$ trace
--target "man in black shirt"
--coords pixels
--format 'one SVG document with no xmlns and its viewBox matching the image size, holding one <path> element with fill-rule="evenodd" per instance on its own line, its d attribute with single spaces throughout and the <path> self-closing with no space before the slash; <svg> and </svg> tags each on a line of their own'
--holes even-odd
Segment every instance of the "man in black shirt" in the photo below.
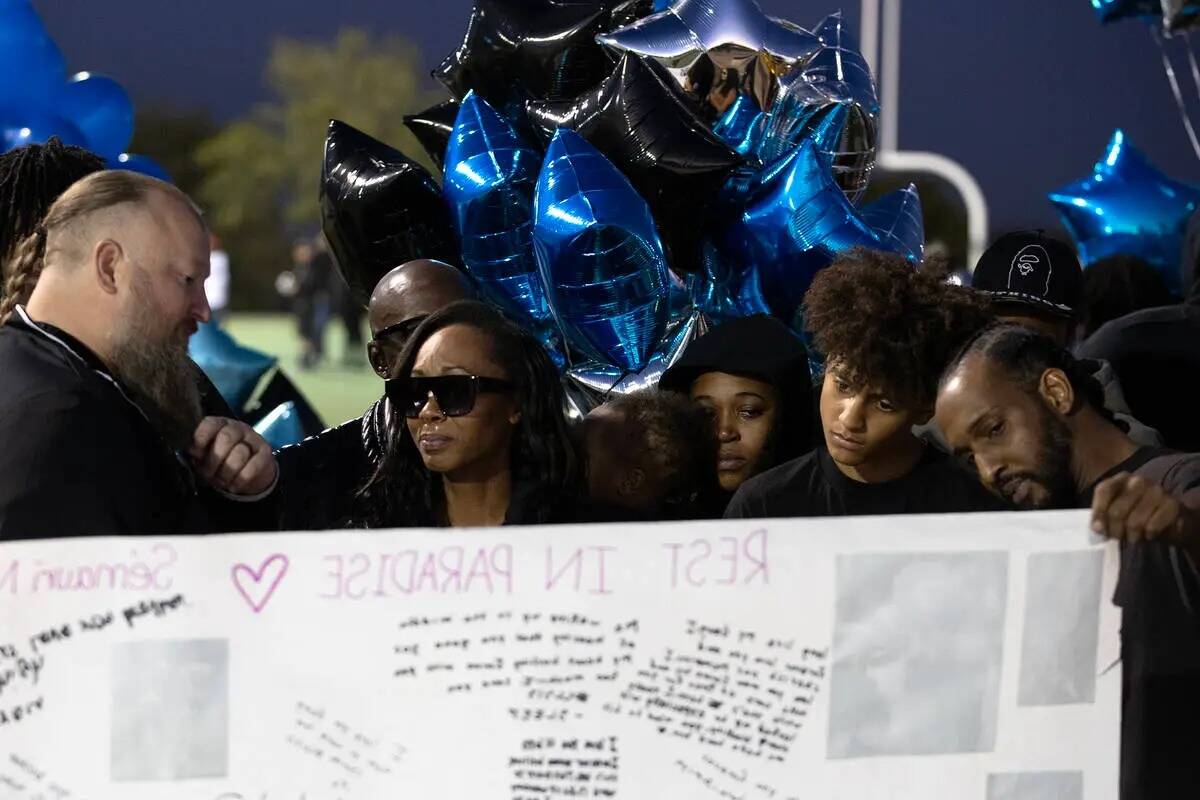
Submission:
<svg viewBox="0 0 1200 800">
<path fill-rule="evenodd" d="M 40 274 L 27 306 L 15 305 L 14 316 L 0 330 L 0 481 L 0 540 L 97 534 L 189 533 L 275 526 L 270 504 L 259 505 L 262 514 L 250 514 L 234 501 L 262 499 L 271 493 L 278 471 L 265 441 L 240 421 L 204 418 L 193 365 L 187 355 L 187 340 L 209 313 L 202 285 L 208 269 L 208 232 L 190 201 L 174 187 L 130 172 L 96 172 L 73 185 L 52 205 L 42 225 L 13 251 L 13 269 Z"/>
<path fill-rule="evenodd" d="M 726 510 L 726 517 L 770 517 L 955 512 L 998 509 L 1003 506 L 941 452 L 924 444 L 913 432 L 913 427 L 927 422 L 932 415 L 938 376 L 959 343 L 988 321 L 986 305 L 968 290 L 942 282 L 933 271 L 916 271 L 900 257 L 857 250 L 817 275 L 804 300 L 804 319 L 818 350 L 828 357 L 819 403 L 824 442 L 813 452 L 753 477 L 742 485 Z"/>
<path fill-rule="evenodd" d="M 1121 570 L 1115 601 L 1122 609 L 1123 692 L 1121 790 L 1123 800 L 1150 800 L 1200 797 L 1200 762 L 1195 755 L 1195 728 L 1200 715 L 1200 574 L 1200 454 L 1182 454 L 1138 445 L 1118 427 L 1103 406 L 1101 389 L 1084 365 L 1047 337 L 1015 325 L 990 327 L 968 344 L 943 377 L 936 405 L 936 422 L 957 455 L 975 470 L 986 487 L 1024 508 L 1091 507 L 1093 530 L 1122 541 Z"/>
</svg>

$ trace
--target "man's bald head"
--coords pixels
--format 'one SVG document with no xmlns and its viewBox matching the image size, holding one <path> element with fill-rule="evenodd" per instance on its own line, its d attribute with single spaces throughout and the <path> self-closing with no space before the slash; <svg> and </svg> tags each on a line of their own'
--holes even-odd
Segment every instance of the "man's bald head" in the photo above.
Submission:
<svg viewBox="0 0 1200 800">
<path fill-rule="evenodd" d="M 407 321 L 415 317 L 425 317 L 453 302 L 477 297 L 474 288 L 465 274 L 451 265 L 431 259 L 418 259 L 404 264 L 388 272 L 375 287 L 369 302 L 369 316 L 373 335 L 390 326 Z"/>
<path fill-rule="evenodd" d="M 377 374 L 386 378 L 392 374 L 398 356 L 408 338 L 423 319 L 451 303 L 466 299 L 477 299 L 477 293 L 469 278 L 454 266 L 435 260 L 419 259 L 404 264 L 388 272 L 375 287 L 369 302 L 368 314 L 373 340 L 368 346 L 369 358 Z"/>
</svg>

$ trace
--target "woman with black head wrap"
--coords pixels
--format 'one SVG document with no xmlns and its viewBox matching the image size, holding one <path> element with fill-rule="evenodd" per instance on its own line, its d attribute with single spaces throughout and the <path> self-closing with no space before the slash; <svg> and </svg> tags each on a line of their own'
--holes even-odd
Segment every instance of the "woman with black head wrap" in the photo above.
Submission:
<svg viewBox="0 0 1200 800">
<path fill-rule="evenodd" d="M 717 467 L 722 496 L 713 499 L 710 512 L 719 517 L 732 494 L 744 481 L 764 470 L 797 457 L 811 449 L 815 427 L 808 353 L 799 338 L 780 322 L 763 314 L 730 321 L 714 328 L 687 347 L 679 361 L 662 375 L 659 389 L 684 393 L 709 414 L 718 444 Z"/>
</svg>

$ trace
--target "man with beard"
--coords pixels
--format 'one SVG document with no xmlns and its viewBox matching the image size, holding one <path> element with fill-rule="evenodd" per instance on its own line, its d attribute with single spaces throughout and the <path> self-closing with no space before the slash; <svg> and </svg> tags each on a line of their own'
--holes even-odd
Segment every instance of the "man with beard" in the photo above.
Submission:
<svg viewBox="0 0 1200 800">
<path fill-rule="evenodd" d="M 0 442 L 0 539 L 143 533 L 172 534 L 275 525 L 269 503 L 258 506 L 260 514 L 245 514 L 241 501 L 261 499 L 272 491 L 278 472 L 266 442 L 241 422 L 202 416 L 199 391 L 187 352 L 187 339 L 210 314 L 202 286 L 208 271 L 208 232 L 196 209 L 182 193 L 165 183 L 130 172 L 104 170 L 78 181 L 53 204 L 41 225 L 13 250 L 12 267 L 22 272 L 37 261 L 40 275 L 27 305 L 18 305 L 0 333 Z"/>
<path fill-rule="evenodd" d="M 1194 726 L 1200 718 L 1200 541 L 1200 456 L 1141 446 L 1129 438 L 1104 408 L 1102 390 L 1083 364 L 1046 336 L 1012 324 L 987 328 L 964 348 L 942 378 L 936 405 L 936 422 L 954 451 L 975 472 L 986 487 L 1023 508 L 1091 507 L 1091 529 L 1122 542 L 1121 573 L 1114 601 L 1122 607 L 1123 692 L 1121 793 L 1122 799 L 1200 797 L 1200 761 L 1194 755 Z"/>
<path fill-rule="evenodd" d="M 1083 269 L 1072 247 L 1039 231 L 1017 231 L 1000 237 L 984 252 L 971 276 L 972 288 L 989 298 L 998 321 L 1018 324 L 1047 335 L 1062 347 L 1074 348 L 1085 304 L 1085 281 Z M 1131 415 L 1118 375 L 1110 364 L 1102 360 L 1090 360 L 1085 364 L 1103 390 L 1104 405 L 1139 444 L 1158 446 L 1163 441 L 1157 431 L 1144 425 Z"/>
</svg>

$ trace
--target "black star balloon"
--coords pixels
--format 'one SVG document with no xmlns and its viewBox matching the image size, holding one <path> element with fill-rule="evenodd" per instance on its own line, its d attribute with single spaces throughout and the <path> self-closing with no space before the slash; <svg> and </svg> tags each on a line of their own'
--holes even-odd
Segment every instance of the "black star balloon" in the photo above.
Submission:
<svg viewBox="0 0 1200 800">
<path fill-rule="evenodd" d="M 611 61 L 595 38 L 611 24 L 615 7 L 624 14 L 636 13 L 636 7 L 602 0 L 579 0 L 573 3 L 554 0 L 476 0 L 462 44 L 433 73 L 459 99 L 472 89 L 494 107 L 512 117 L 519 115 L 521 104 L 528 99 L 559 99 L 573 97 L 596 84 L 608 71 Z"/>
<path fill-rule="evenodd" d="M 361 303 L 365 304 L 378 280 L 391 269 L 415 258 L 429 258 L 457 264 L 460 260 L 455 234 L 440 189 L 428 172 L 399 151 L 338 120 L 330 120 L 320 186 L 320 201 L 323 229 L 343 277 Z"/>
<path fill-rule="evenodd" d="M 597 88 L 570 102 L 532 102 L 527 105 L 530 121 L 548 136 L 561 126 L 577 131 L 622 171 L 651 208 L 675 272 L 692 272 L 699 268 L 699 236 L 709 199 L 714 197 L 734 168 L 743 162 L 741 156 L 719 139 L 677 95 L 671 75 L 655 61 L 625 53 L 610 75 Z"/>
<path fill-rule="evenodd" d="M 404 123 L 422 145 L 439 169 L 443 168 L 445 155 L 451 134 L 460 106 L 456 100 L 448 100 L 414 114 L 403 116 Z"/>
</svg>

